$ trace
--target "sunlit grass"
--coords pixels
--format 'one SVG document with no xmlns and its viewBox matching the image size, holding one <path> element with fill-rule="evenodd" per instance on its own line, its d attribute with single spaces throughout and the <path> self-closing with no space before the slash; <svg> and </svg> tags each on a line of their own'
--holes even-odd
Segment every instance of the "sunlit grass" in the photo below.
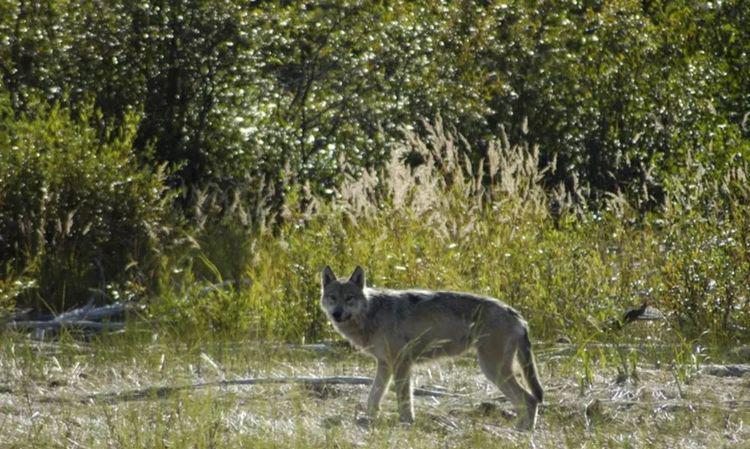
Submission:
<svg viewBox="0 0 750 449">
<path fill-rule="evenodd" d="M 443 387 L 455 397 L 416 397 L 416 423 L 409 427 L 397 422 L 394 393 L 387 394 L 382 416 L 368 427 L 359 424 L 367 386 L 332 385 L 324 388 L 310 388 L 300 384 L 262 385 L 187 389 L 164 396 L 151 395 L 133 401 L 110 393 L 126 393 L 154 386 L 188 385 L 204 381 L 258 377 L 349 375 L 371 375 L 374 362 L 346 347 L 310 349 L 253 341 L 208 341 L 191 348 L 167 337 L 154 337 L 148 342 L 127 337 L 92 342 L 30 343 L 23 338 L 8 336 L 0 345 L 0 447 L 222 448 L 249 447 L 289 448 L 394 447 L 527 447 L 532 440 L 537 447 L 713 447 L 741 447 L 750 435 L 744 423 L 750 418 L 750 401 L 747 378 L 719 378 L 693 370 L 689 377 L 674 376 L 685 356 L 679 347 L 667 347 L 641 340 L 618 346 L 592 344 L 583 349 L 571 344 L 536 344 L 542 380 L 547 393 L 538 428 L 533 435 L 513 431 L 513 412 L 508 401 L 482 377 L 472 354 L 419 367 L 415 384 L 432 388 Z M 627 376 L 621 375 L 618 362 L 621 352 L 629 359 L 630 350 L 637 355 Z M 582 384 L 586 362 L 590 365 L 589 379 Z"/>
</svg>

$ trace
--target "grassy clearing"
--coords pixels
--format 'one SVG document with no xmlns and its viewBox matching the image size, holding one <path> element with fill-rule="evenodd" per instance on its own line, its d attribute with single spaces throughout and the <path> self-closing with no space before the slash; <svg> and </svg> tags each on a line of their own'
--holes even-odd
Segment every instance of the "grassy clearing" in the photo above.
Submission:
<svg viewBox="0 0 750 449">
<path fill-rule="evenodd" d="M 180 391 L 165 397 L 152 396 L 132 401 L 96 394 L 128 392 L 154 386 L 174 386 L 214 380 L 270 376 L 372 375 L 372 361 L 342 346 L 321 352 L 256 341 L 218 342 L 192 346 L 152 334 L 138 339 L 132 333 L 86 344 L 72 341 L 38 344 L 11 337 L 0 343 L 0 446 L 18 448 L 53 447 L 142 448 L 290 448 L 402 447 L 421 448 L 448 447 L 528 447 L 531 441 L 538 447 L 742 447 L 750 437 L 746 423 L 750 418 L 750 380 L 746 378 L 722 378 L 700 373 L 702 358 L 641 338 L 629 346 L 549 344 L 536 344 L 547 399 L 538 429 L 533 436 L 513 431 L 511 406 L 481 375 L 471 355 L 422 366 L 417 372 L 416 385 L 456 393 L 456 397 L 416 398 L 417 421 L 412 427 L 397 424 L 394 393 L 387 394 L 383 416 L 369 428 L 357 424 L 368 388 L 364 386 L 332 386 L 313 388 L 292 384 L 213 388 Z M 646 335 L 656 331 L 647 325 Z"/>
</svg>

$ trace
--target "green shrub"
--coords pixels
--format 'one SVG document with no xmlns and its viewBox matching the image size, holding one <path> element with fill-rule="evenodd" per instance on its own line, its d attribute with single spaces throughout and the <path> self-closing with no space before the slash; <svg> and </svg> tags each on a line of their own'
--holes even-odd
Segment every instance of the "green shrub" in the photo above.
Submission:
<svg viewBox="0 0 750 449">
<path fill-rule="evenodd" d="M 703 209 L 694 215 L 685 211 L 686 203 L 670 202 L 672 208 L 660 214 L 642 216 L 621 197 L 611 196 L 600 213 L 574 207 L 571 197 L 582 193 L 544 187 L 538 164 L 539 154 L 523 145 L 510 145 L 506 140 L 492 143 L 487 160 L 473 166 L 461 144 L 439 124 L 425 126 L 429 131 L 425 140 L 409 132 L 382 172 L 347 178 L 332 202 L 315 202 L 314 212 L 301 212 L 292 202 L 289 219 L 276 236 L 257 236 L 248 273 L 253 282 L 247 293 L 251 328 L 258 337 L 300 340 L 336 337 L 318 307 L 320 269 L 327 264 L 344 277 L 358 264 L 365 267 L 370 285 L 392 288 L 421 288 L 466 290 L 494 296 L 518 308 L 529 321 L 535 337 L 546 341 L 564 336 L 576 341 L 617 339 L 644 333 L 653 338 L 710 338 L 725 343 L 747 335 L 749 326 L 747 277 L 750 260 L 748 253 L 748 216 L 735 183 L 743 168 L 716 186 L 735 208 Z M 646 301 L 663 312 L 667 320 L 654 325 L 632 325 L 618 333 L 614 324 L 625 311 Z M 422 164 L 412 169 L 399 161 L 402 156 L 417 153 Z M 564 206 L 559 217 L 552 216 L 545 205 L 553 201 Z M 694 212 L 707 196 L 701 194 L 690 202 Z M 493 179 L 488 186 L 479 181 L 487 177 Z"/>
<path fill-rule="evenodd" d="M 235 338 L 244 336 L 252 323 L 252 300 L 248 292 L 249 283 L 246 278 L 238 281 L 223 279 L 216 264 L 215 265 L 195 248 L 178 261 L 174 260 L 170 261 L 171 271 L 162 278 L 171 281 L 166 285 L 162 285 L 158 296 L 152 297 L 147 308 L 147 314 L 159 328 L 168 331 L 186 341 L 199 341 L 204 338 Z"/>
<path fill-rule="evenodd" d="M 252 329 L 260 335 L 299 339 L 328 335 L 316 303 L 318 270 L 327 262 L 339 271 L 363 263 L 375 284 L 471 289 L 494 294 L 529 312 L 541 335 L 599 333 L 605 321 L 647 297 L 667 312 L 672 324 L 692 334 L 735 335 L 747 332 L 748 214 L 749 119 L 747 1 L 699 2 L 694 1 L 528 2 L 417 1 L 255 2 L 188 0 L 173 2 L 33 2 L 10 0 L 0 7 L 0 242 L 0 308 L 17 298 L 38 308 L 61 308 L 85 300 L 91 287 L 139 290 L 155 278 L 165 297 L 152 300 L 156 312 L 208 330 Z M 173 211 L 188 223 L 181 245 L 159 260 L 168 215 Z M 171 186 L 185 186 L 181 208 L 164 202 L 162 163 L 167 164 Z M 244 280 L 251 276 L 250 288 L 196 295 L 208 283 Z M 421 117 L 441 117 L 463 135 L 432 124 L 422 122 Z M 64 107 L 45 109 L 35 105 L 39 100 Z M 133 110 L 143 111 L 137 130 Z M 91 100 L 104 117 L 89 112 Z"/>
<path fill-rule="evenodd" d="M 101 117 L 89 111 L 75 117 L 66 110 L 55 107 L 38 109 L 34 115 L 3 114 L 0 120 L 0 257 L 5 263 L 0 269 L 3 277 L 21 276 L 35 280 L 35 288 L 27 290 L 17 297 L 20 305 L 30 305 L 39 311 L 57 311 L 87 302 L 93 288 L 105 291 L 125 287 L 134 292 L 151 284 L 159 266 L 158 259 L 167 227 L 169 210 L 166 206 L 162 170 L 141 168 L 132 149 L 138 117 L 130 115 L 123 126 L 115 128 L 102 125 Z"/>
<path fill-rule="evenodd" d="M 750 247 L 744 234 L 747 230 L 747 215 L 743 226 L 738 228 L 739 220 L 691 219 L 675 224 L 664 237 L 664 246 L 667 251 L 666 261 L 661 272 L 665 288 L 664 304 L 673 310 L 681 328 L 692 334 L 707 332 L 721 340 L 747 330 L 750 319 L 750 288 L 747 281 L 750 277 Z"/>
</svg>

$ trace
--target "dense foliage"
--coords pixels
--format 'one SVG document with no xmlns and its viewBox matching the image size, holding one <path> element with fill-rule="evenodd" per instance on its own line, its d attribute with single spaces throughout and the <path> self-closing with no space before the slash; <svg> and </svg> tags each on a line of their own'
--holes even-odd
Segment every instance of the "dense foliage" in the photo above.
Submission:
<svg viewBox="0 0 750 449">
<path fill-rule="evenodd" d="M 560 326 L 607 313 L 643 290 L 670 310 L 681 326 L 732 334 L 747 332 L 748 294 L 742 280 L 748 273 L 746 164 L 750 161 L 750 3 L 743 1 L 512 1 L 276 2 L 224 0 L 72 1 L 8 0 L 0 6 L 0 304 L 18 302 L 56 311 L 86 300 L 90 288 L 160 294 L 152 310 L 180 321 L 226 329 L 252 327 L 289 338 L 319 337 L 323 331 L 315 303 L 315 273 L 327 259 L 346 266 L 361 260 L 383 281 L 472 289 L 489 286 L 492 293 L 535 310 Z M 203 282 L 235 281 L 236 289 L 203 291 Z M 511 142 L 523 142 L 526 153 L 511 157 Z"/>
<path fill-rule="evenodd" d="M 690 338 L 705 332 L 713 342 L 728 342 L 748 336 L 750 316 L 750 222 L 750 188 L 736 189 L 733 198 L 720 199 L 738 179 L 744 180 L 748 165 L 738 168 L 738 174 L 712 186 L 704 179 L 695 181 L 706 188 L 693 194 L 685 192 L 665 200 L 669 205 L 661 214 L 643 217 L 621 197 L 611 196 L 599 213 L 582 212 L 572 199 L 579 194 L 545 190 L 538 165 L 540 155 L 523 145 L 511 145 L 507 139 L 489 143 L 487 163 L 473 169 L 473 176 L 464 173 L 471 152 L 462 152 L 459 140 L 439 127 L 429 127 L 426 140 L 409 134 L 380 176 L 367 176 L 347 179 L 337 202 L 310 216 L 296 214 L 277 239 L 266 239 L 259 244 L 249 272 L 255 282 L 246 294 L 251 316 L 263 318 L 252 328 L 262 335 L 286 335 L 295 339 L 330 333 L 317 306 L 319 267 L 327 265 L 349 269 L 357 262 L 368 268 L 369 282 L 380 287 L 424 286 L 487 293 L 516 306 L 525 314 L 538 337 L 547 340 L 565 337 L 578 340 L 616 338 L 612 323 L 627 309 L 646 301 L 664 311 L 669 319 L 662 325 Z M 425 162 L 418 170 L 405 169 L 398 156 L 417 152 Z M 550 201 L 565 205 L 564 219 L 555 220 L 546 206 Z M 483 187 L 481 181 L 486 176 L 496 181 Z M 706 170 L 697 163 L 690 168 L 706 174 Z"/>
<path fill-rule="evenodd" d="M 94 117 L 73 118 L 67 112 L 54 108 L 43 110 L 38 118 L 6 114 L 0 125 L 0 272 L 3 278 L 15 275 L 19 280 L 9 285 L 1 284 L 3 292 L 17 297 L 21 304 L 33 305 L 37 311 L 61 310 L 107 294 L 138 293 L 153 284 L 159 267 L 157 255 L 163 247 L 169 208 L 165 208 L 164 175 L 161 169 L 138 168 L 133 148 L 136 120 L 127 116 L 122 127 L 96 128 L 85 123 Z M 7 104 L 7 97 L 0 98 L 0 107 Z"/>
<path fill-rule="evenodd" d="M 229 183 L 243 173 L 311 180 L 315 186 L 341 182 L 339 159 L 344 153 L 354 170 L 383 164 L 401 126 L 418 126 L 420 118 L 440 116 L 458 127 L 480 159 L 487 143 L 505 126 L 511 136 L 540 144 L 543 163 L 556 158 L 556 170 L 547 174 L 550 184 L 562 180 L 588 187 L 594 200 L 606 192 L 622 191 L 648 204 L 663 199 L 663 175 L 680 170 L 685 152 L 708 152 L 723 161 L 749 156 L 711 141 L 717 128 L 728 129 L 741 140 L 749 139 L 746 111 L 750 110 L 748 55 L 750 8 L 745 1 L 710 2 L 570 1 L 538 5 L 525 2 L 386 2 L 337 1 L 321 3 L 182 0 L 137 2 L 29 1 L 12 0 L 0 10 L 2 88 L 11 96 L 14 113 L 28 111 L 30 98 L 38 96 L 76 108 L 91 97 L 106 119 L 122 119 L 131 110 L 143 110 L 136 144 L 142 150 L 154 144 L 153 159 L 175 166 L 173 183 L 199 184 L 211 181 Z"/>
</svg>

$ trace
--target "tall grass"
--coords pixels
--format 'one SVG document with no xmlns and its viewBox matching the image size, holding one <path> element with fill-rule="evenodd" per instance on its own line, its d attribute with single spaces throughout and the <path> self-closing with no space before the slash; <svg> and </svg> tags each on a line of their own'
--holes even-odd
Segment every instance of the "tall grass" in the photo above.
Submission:
<svg viewBox="0 0 750 449">
<path fill-rule="evenodd" d="M 647 300 L 667 315 L 659 331 L 665 334 L 677 329 L 683 338 L 698 337 L 726 344 L 748 335 L 750 286 L 741 280 L 750 278 L 750 242 L 748 234 L 747 190 L 735 187 L 748 168 L 737 166 L 723 180 L 696 179 L 701 192 L 674 185 L 662 211 L 642 215 L 623 196 L 613 195 L 593 212 L 586 203 L 586 188 L 572 178 L 565 185 L 549 186 L 543 184 L 544 169 L 535 148 L 510 142 L 504 134 L 488 145 L 483 157 L 475 161 L 461 136 L 438 121 L 425 123 L 422 135 L 405 130 L 402 143 L 393 149 L 389 163 L 380 171 L 358 171 L 341 160 L 347 179 L 330 197 L 315 197 L 308 187 L 286 187 L 289 192 L 284 209 L 284 224 L 272 232 L 248 225 L 229 213 L 219 225 L 208 223 L 200 234 L 197 252 L 205 255 L 198 270 L 194 261 L 191 273 L 205 272 L 206 261 L 215 268 L 207 281 L 242 278 L 248 280 L 235 288 L 213 290 L 200 301 L 186 299 L 185 282 L 175 282 L 184 290 L 167 292 L 172 299 L 155 304 L 163 317 L 165 312 L 194 317 L 190 325 L 250 334 L 259 338 L 298 341 L 334 337 L 318 308 L 319 270 L 328 263 L 341 274 L 359 265 L 365 266 L 370 286 L 468 290 L 497 297 L 517 307 L 528 319 L 536 337 L 543 339 L 605 340 L 616 337 L 611 324 L 624 310 Z M 721 193 L 721 202 L 711 196 Z"/>
</svg>

